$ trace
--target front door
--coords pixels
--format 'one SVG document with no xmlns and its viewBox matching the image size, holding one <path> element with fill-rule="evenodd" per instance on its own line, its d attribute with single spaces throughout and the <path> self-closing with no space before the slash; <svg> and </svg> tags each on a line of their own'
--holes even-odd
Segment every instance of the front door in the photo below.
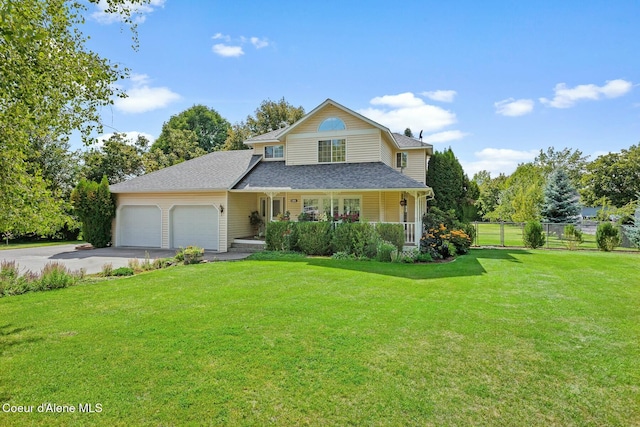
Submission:
<svg viewBox="0 0 640 427">
<path fill-rule="evenodd" d="M 273 197 L 273 199 L 266 197 L 260 197 L 259 205 L 260 207 L 260 213 L 264 222 L 266 223 L 271 221 L 275 219 L 279 214 L 283 214 L 285 212 L 284 208 L 285 198 L 283 197 Z"/>
</svg>

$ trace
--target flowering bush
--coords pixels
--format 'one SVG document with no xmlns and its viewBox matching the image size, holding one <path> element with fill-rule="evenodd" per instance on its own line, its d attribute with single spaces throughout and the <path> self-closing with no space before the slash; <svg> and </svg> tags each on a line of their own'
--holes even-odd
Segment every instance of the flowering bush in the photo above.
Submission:
<svg viewBox="0 0 640 427">
<path fill-rule="evenodd" d="M 354 212 L 352 213 L 348 213 L 342 214 L 340 215 L 336 213 L 333 218 L 335 222 L 341 221 L 343 223 L 350 223 L 359 222 L 359 214 L 358 212 Z"/>
<path fill-rule="evenodd" d="M 440 224 L 438 228 L 429 228 L 423 235 L 420 241 L 420 252 L 427 253 L 434 259 L 441 259 L 451 257 L 460 254 L 466 254 L 471 244 L 471 238 L 464 230 L 460 229 L 448 230 L 444 224 Z"/>
</svg>

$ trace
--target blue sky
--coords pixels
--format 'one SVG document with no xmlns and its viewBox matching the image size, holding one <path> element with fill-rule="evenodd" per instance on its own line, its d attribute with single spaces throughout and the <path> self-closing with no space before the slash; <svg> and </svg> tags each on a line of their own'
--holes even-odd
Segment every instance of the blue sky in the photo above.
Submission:
<svg viewBox="0 0 640 427">
<path fill-rule="evenodd" d="M 165 120 L 197 103 L 213 108 L 232 123 L 245 119 L 264 99 L 285 100 L 308 111 L 330 98 L 400 133 L 408 126 L 438 150 L 451 146 L 470 177 L 478 170 L 511 173 L 519 163 L 529 161 L 547 147 L 578 149 L 593 159 L 598 155 L 640 143 L 640 2 L 636 0 L 490 1 L 320 1 L 241 1 L 154 0 L 138 14 L 139 51 L 132 50 L 130 32 L 92 4 L 84 30 L 91 38 L 87 47 L 131 70 L 131 79 L 120 83 L 130 96 L 102 112 L 106 132 L 138 132 L 157 137 Z"/>
</svg>

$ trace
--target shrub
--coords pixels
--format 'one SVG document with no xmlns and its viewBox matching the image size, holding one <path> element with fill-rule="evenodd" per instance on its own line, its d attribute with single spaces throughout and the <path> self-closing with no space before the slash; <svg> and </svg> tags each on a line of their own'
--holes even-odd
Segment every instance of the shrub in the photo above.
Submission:
<svg viewBox="0 0 640 427">
<path fill-rule="evenodd" d="M 382 262 L 391 262 L 393 258 L 393 254 L 398 251 L 397 247 L 393 244 L 389 242 L 383 242 L 378 245 L 376 259 Z"/>
<path fill-rule="evenodd" d="M 544 234 L 542 225 L 537 221 L 530 221 L 525 224 L 523 235 L 523 242 L 525 247 L 535 249 L 541 247 L 545 244 L 546 239 Z"/>
<path fill-rule="evenodd" d="M 114 199 L 109 190 L 109 186 L 106 175 L 99 184 L 82 178 L 71 194 L 72 205 L 82 224 L 82 234 L 84 239 L 95 247 L 99 248 L 108 246 L 111 242 L 111 232 L 112 220 L 115 215 L 115 204 Z"/>
<path fill-rule="evenodd" d="M 372 224 L 365 222 L 354 222 L 352 223 L 346 223 L 338 224 L 333 232 L 332 243 L 333 252 L 343 252 L 352 253 L 357 258 L 375 258 L 380 238 L 376 232 Z"/>
<path fill-rule="evenodd" d="M 122 267 L 115 269 L 112 271 L 112 275 L 115 276 L 119 277 L 124 276 L 130 276 L 134 275 L 134 271 L 132 268 L 128 267 Z"/>
<path fill-rule="evenodd" d="M 564 236 L 565 244 L 569 250 L 575 250 L 579 245 L 583 243 L 583 235 L 582 231 L 577 228 L 572 224 L 564 226 L 563 232 Z"/>
<path fill-rule="evenodd" d="M 293 251 L 296 249 L 297 235 L 297 223 L 289 221 L 275 221 L 267 224 L 265 235 L 265 241 L 266 249 L 272 251 Z"/>
<path fill-rule="evenodd" d="M 176 252 L 174 259 L 177 262 L 183 262 L 184 260 L 184 248 L 180 247 Z"/>
<path fill-rule="evenodd" d="M 153 268 L 156 269 L 161 269 L 166 268 L 172 265 L 173 265 L 174 259 L 172 258 L 158 258 L 160 259 L 155 259 L 153 262 Z"/>
<path fill-rule="evenodd" d="M 33 290 L 47 290 L 65 288 L 76 283 L 76 279 L 69 269 L 65 267 L 62 263 L 56 262 L 51 262 L 46 264 L 42 271 L 39 280 L 33 284 Z"/>
<path fill-rule="evenodd" d="M 111 263 L 105 263 L 104 265 L 103 263 L 102 269 L 100 275 L 104 277 L 108 277 L 112 275 L 113 269 L 113 264 Z"/>
<path fill-rule="evenodd" d="M 297 231 L 297 248 L 304 253 L 308 255 L 325 255 L 329 253 L 331 246 L 332 224 L 329 222 L 301 222 L 296 225 Z"/>
<path fill-rule="evenodd" d="M 132 259 L 129 259 L 128 262 L 128 268 L 129 268 L 136 273 L 138 273 L 142 272 L 142 267 L 141 269 L 140 261 L 136 258 Z"/>
<path fill-rule="evenodd" d="M 388 242 L 392 244 L 401 252 L 405 242 L 405 238 L 404 227 L 402 224 L 398 224 L 378 223 L 376 226 L 376 230 L 378 234 L 383 241 Z"/>
<path fill-rule="evenodd" d="M 186 265 L 199 263 L 202 261 L 204 253 L 204 249 L 197 246 L 189 246 L 184 249 L 183 253 L 184 257 L 184 264 Z"/>
<path fill-rule="evenodd" d="M 336 252 L 332 255 L 331 259 L 342 260 L 354 260 L 356 259 L 355 255 L 352 254 L 347 252 L 341 251 L 340 252 Z"/>
<path fill-rule="evenodd" d="M 420 252 L 415 256 L 415 262 L 432 262 L 433 260 L 432 256 L 428 253 L 424 253 Z"/>
<path fill-rule="evenodd" d="M 610 222 L 605 222 L 598 225 L 596 232 L 596 242 L 599 249 L 603 251 L 611 251 L 620 244 L 620 233 L 617 227 L 616 227 Z"/>
<path fill-rule="evenodd" d="M 414 263 L 416 260 L 420 252 L 417 248 L 407 251 L 399 251 L 396 256 L 393 260 L 393 262 L 404 263 Z"/>
</svg>

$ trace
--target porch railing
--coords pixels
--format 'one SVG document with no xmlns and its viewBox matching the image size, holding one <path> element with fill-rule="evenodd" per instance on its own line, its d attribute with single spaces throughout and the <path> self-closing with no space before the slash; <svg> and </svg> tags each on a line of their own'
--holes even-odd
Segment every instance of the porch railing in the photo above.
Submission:
<svg viewBox="0 0 640 427">
<path fill-rule="evenodd" d="M 395 222 L 383 221 L 384 223 L 395 224 L 399 224 L 403 225 L 404 229 L 405 239 L 405 244 L 416 244 L 416 228 L 414 222 Z"/>
</svg>

